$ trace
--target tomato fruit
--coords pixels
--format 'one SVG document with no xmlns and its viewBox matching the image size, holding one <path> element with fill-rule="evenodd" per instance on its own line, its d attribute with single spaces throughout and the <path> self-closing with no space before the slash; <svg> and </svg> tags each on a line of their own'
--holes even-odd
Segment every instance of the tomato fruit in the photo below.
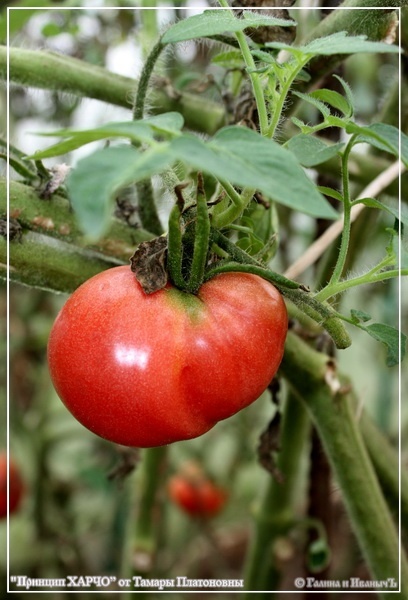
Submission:
<svg viewBox="0 0 408 600">
<path fill-rule="evenodd" d="M 202 473 L 197 475 L 192 476 L 187 473 L 180 472 L 169 479 L 168 488 L 168 492 L 171 500 L 185 512 L 192 517 L 203 518 L 213 517 L 221 511 L 227 501 L 228 495 L 226 491 L 214 483 Z"/>
<path fill-rule="evenodd" d="M 48 346 L 48 359 L 51 378 L 61 399 L 80 423 L 101 437 L 122 445 L 138 447 L 153 447 L 199 436 L 211 429 L 217 422 L 232 415 L 256 400 L 269 384 L 281 361 L 287 329 L 287 311 L 281 295 L 272 285 L 255 275 L 239 273 L 223 273 L 203 284 L 196 295 L 184 293 L 170 284 L 161 290 L 149 295 L 145 294 L 128 266 L 113 268 L 94 276 L 75 291 L 59 313 L 51 331 Z"/>
<path fill-rule="evenodd" d="M 18 468 L 14 461 L 10 458 L 9 465 L 9 514 L 15 513 L 19 507 L 23 496 L 24 490 L 23 481 Z M 3 451 L 0 455 L 0 518 L 2 519 L 7 517 L 7 454 Z"/>
</svg>

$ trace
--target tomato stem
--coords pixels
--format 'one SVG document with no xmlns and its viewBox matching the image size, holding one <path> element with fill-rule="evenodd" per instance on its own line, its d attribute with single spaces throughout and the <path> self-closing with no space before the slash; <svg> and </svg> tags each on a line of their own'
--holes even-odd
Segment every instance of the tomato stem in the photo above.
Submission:
<svg viewBox="0 0 408 600">
<path fill-rule="evenodd" d="M 252 541 L 246 561 L 244 578 L 246 590 L 253 591 L 258 590 L 277 589 L 279 582 L 279 572 L 277 567 L 271 560 L 271 549 L 278 537 L 287 536 L 295 523 L 294 503 L 298 501 L 296 494 L 300 472 L 301 460 L 309 430 L 310 424 L 307 411 L 303 405 L 293 393 L 289 392 L 285 402 L 279 441 L 280 450 L 277 457 L 277 467 L 284 477 L 283 482 L 279 482 L 274 478 L 270 477 L 260 507 L 255 516 L 255 529 Z M 270 598 L 270 591 L 265 595 Z"/>
<path fill-rule="evenodd" d="M 186 290 L 187 284 L 182 274 L 183 252 L 183 248 L 181 216 L 184 203 L 181 193 L 182 183 L 180 186 L 176 186 L 175 191 L 177 196 L 177 200 L 170 213 L 168 227 L 169 225 L 168 236 L 168 248 L 167 265 L 170 278 L 175 286 L 182 290 Z"/>
<path fill-rule="evenodd" d="M 204 277 L 209 247 L 210 233 L 211 228 L 203 180 L 200 172 L 197 179 L 197 212 L 195 224 L 195 235 L 193 257 L 187 287 L 188 291 L 192 293 L 196 292 L 202 284 Z"/>
<path fill-rule="evenodd" d="M 280 369 L 295 394 L 305 402 L 315 424 L 343 495 L 345 506 L 349 514 L 355 533 L 374 579 L 380 581 L 385 581 L 389 578 L 399 581 L 400 589 L 408 589 L 408 565 L 404 552 L 400 557 L 397 532 L 363 441 L 351 395 L 348 391 L 350 384 L 345 378 L 335 372 L 332 359 L 316 351 L 290 331 L 287 337 L 284 356 Z M 382 597 L 389 597 L 386 591 L 377 590 Z"/>
<path fill-rule="evenodd" d="M 157 235 L 161 235 L 163 231 L 155 204 L 152 184 L 150 178 L 136 184 L 138 198 L 139 214 L 143 227 L 149 231 Z M 164 47 L 160 38 L 158 42 L 153 48 L 146 61 L 142 70 L 133 108 L 133 120 L 143 119 L 147 92 L 149 88 L 149 82 L 156 63 Z"/>
<path fill-rule="evenodd" d="M 146 61 L 142 70 L 136 95 L 135 102 L 133 108 L 133 120 L 138 120 L 143 118 L 144 114 L 144 110 L 149 83 L 152 74 L 156 63 L 164 47 L 160 38 L 153 48 Z"/>
</svg>

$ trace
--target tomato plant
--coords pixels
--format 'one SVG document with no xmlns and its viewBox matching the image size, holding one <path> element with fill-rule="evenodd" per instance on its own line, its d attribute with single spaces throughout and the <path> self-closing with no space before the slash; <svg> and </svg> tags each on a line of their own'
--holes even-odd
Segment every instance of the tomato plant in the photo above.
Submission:
<svg viewBox="0 0 408 600">
<path fill-rule="evenodd" d="M 50 335 L 48 350 L 50 373 L 58 394 L 75 417 L 95 434 L 120 444 L 138 447 L 152 447 L 199 436 L 213 427 L 217 422 L 234 414 L 257 399 L 272 379 L 281 361 L 287 329 L 287 314 L 283 298 L 273 286 L 254 275 L 231 273 L 220 275 L 202 285 L 197 295 L 183 293 L 171 285 L 150 295 L 145 294 L 129 268 L 124 266 L 111 269 L 96 276 L 84 284 L 70 297 L 57 318 Z"/>
<path fill-rule="evenodd" d="M 24 492 L 24 484 L 18 467 L 14 461 L 10 457 L 9 466 L 9 513 L 10 515 L 16 512 L 20 505 Z M 0 519 L 7 518 L 7 454 L 3 451 L 0 455 Z"/>
<path fill-rule="evenodd" d="M 11 278 L 11 373 L 10 434 L 19 438 L 12 445 L 26 451 L 35 496 L 27 507 L 27 540 L 35 539 L 39 553 L 12 553 L 9 572 L 30 578 L 110 571 L 119 586 L 118 573 L 175 579 L 182 573 L 207 579 L 225 574 L 244 579 L 246 591 L 267 597 L 301 581 L 318 572 L 327 581 L 341 573 L 347 584 L 362 576 L 408 589 L 408 562 L 394 524 L 408 524 L 408 481 L 392 445 L 397 439 L 396 364 L 403 359 L 406 337 L 396 329 L 397 279 L 408 272 L 402 237 L 406 217 L 398 201 L 408 193 L 400 162 L 408 166 L 407 129 L 399 79 L 408 44 L 404 10 L 381 10 L 381 0 L 372 0 L 363 12 L 344 0 L 341 11 L 318 0 L 315 7 L 267 8 L 262 0 L 217 1 L 217 10 L 167 6 L 143 10 L 112 0 L 114 13 L 83 0 L 46 10 L 52 0 L 42 0 L 40 17 L 21 10 L 30 0 L 16 0 L 9 11 L 0 7 L 0 33 L 11 47 L 0 46 L 0 75 L 8 83 L 11 139 L 0 139 L 0 160 L 8 159 L 7 178 L 0 176 L 0 234 L 0 276 Z M 216 481 L 227 481 L 231 505 L 226 520 L 195 527 L 175 509 L 163 510 L 166 499 L 194 518 L 214 516 L 227 502 Z M 47 339 L 62 300 L 48 292 L 72 294 L 53 327 L 49 343 L 49 367 L 63 406 L 52 388 L 45 359 Z M 373 340 L 385 346 L 387 369 L 380 367 Z M 203 470 L 195 473 L 178 466 L 193 456 Z M 50 146 L 28 132 L 37 130 L 57 138 Z M 122 444 L 147 448 L 142 451 L 106 443 L 97 436 Z M 16 531 L 14 548 L 29 547 Z M 230 549 L 239 538 L 242 544 L 231 562 Z M 268 385 L 262 402 L 253 402 Z"/>
<path fill-rule="evenodd" d="M 208 518 L 217 515 L 222 509 L 227 501 L 228 495 L 226 491 L 214 482 L 196 465 L 186 465 L 171 477 L 168 483 L 168 493 L 171 500 L 185 512 L 192 517 L 199 518 Z"/>
</svg>

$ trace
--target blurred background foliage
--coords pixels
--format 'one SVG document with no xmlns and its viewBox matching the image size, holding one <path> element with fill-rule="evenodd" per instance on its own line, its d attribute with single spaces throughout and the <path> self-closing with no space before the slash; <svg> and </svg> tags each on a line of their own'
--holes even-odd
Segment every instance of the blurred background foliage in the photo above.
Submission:
<svg viewBox="0 0 408 600">
<path fill-rule="evenodd" d="M 10 519 L 10 572 L 35 577 L 61 577 L 67 574 L 86 575 L 118 574 L 127 558 L 124 549 L 130 535 L 128 516 L 138 510 L 140 473 L 138 453 L 100 440 L 80 426 L 63 407 L 50 383 L 46 361 L 47 335 L 65 297 L 10 283 L 10 449 L 23 474 L 27 490 L 20 511 Z M 240 578 L 251 525 L 251 515 L 269 475 L 259 464 L 256 453 L 260 435 L 277 410 L 269 390 L 259 401 L 198 439 L 172 445 L 163 469 L 159 506 L 161 513 L 160 546 L 154 575 L 170 578 L 174 576 Z M 154 15 L 130 9 L 141 5 L 130 0 L 84 1 L 23 0 L 3 3 L 0 12 L 0 37 L 6 42 L 6 6 L 26 8 L 10 14 L 10 45 L 24 48 L 55 50 L 136 79 L 151 43 L 167 23 L 191 14 L 205 3 L 192 1 L 178 8 L 163 1 Z M 28 154 L 49 145 L 49 140 L 32 134 L 66 127 L 89 128 L 111 121 L 132 118 L 129 110 L 64 93 L 30 89 L 15 85 L 10 88 L 10 142 Z M 351 348 L 339 355 L 340 366 L 351 378 L 361 402 L 397 448 L 398 442 L 399 407 L 399 368 L 386 369 L 383 347 L 355 329 Z M 344 579 L 352 575 L 365 576 L 367 572 L 355 545 L 338 491 L 314 437 L 304 458 L 304 476 L 299 489 L 299 515 L 307 515 L 313 493 L 320 494 L 334 556 L 329 570 L 323 568 L 318 577 Z M 398 58 L 382 55 L 360 55 L 352 57 L 337 71 L 352 85 L 360 122 L 367 123 L 382 119 L 395 125 L 397 119 L 395 95 L 399 85 Z M 211 52 L 206 44 L 187 43 L 166 56 L 159 67 L 166 85 L 200 94 L 227 105 L 228 79 L 223 68 L 209 63 Z M 210 476 L 230 492 L 225 511 L 209 522 L 192 519 L 169 501 L 165 483 L 186 461 L 199 463 Z M 280 206 L 280 249 L 275 268 L 286 269 L 327 225 L 302 215 L 295 215 Z M 385 228 L 394 225 L 386 216 L 373 212 L 355 225 L 349 269 L 354 272 L 376 262 L 386 243 Z M 352 290 L 341 308 L 362 308 L 378 320 L 398 327 L 398 281 L 384 285 Z M 282 588 L 302 572 L 310 572 L 302 556 L 308 532 L 299 528 L 291 538 L 283 539 L 275 549 L 285 575 Z M 2 318 L 0 422 L 6 423 L 6 326 Z M 325 15 L 314 1 L 315 11 L 294 11 L 300 37 Z M 0 584 L 6 588 L 6 521 L 0 522 Z M 302 277 L 307 284 L 320 278 L 330 259 L 329 252 Z M 6 131 L 6 87 L 0 87 L 0 129 Z M 296 109 L 296 115 L 308 122 L 317 118 L 309 104 Z M 95 147 L 92 143 L 63 159 L 72 164 Z M 406 330 L 406 283 L 402 282 L 402 329 Z M 408 413 L 403 404 L 401 420 L 404 441 L 408 438 Z M 320 185 L 337 178 L 332 172 L 318 174 Z M 6 317 L 6 287 L 2 283 L 1 314 Z M 160 216 L 166 217 L 170 201 L 167 197 L 160 206 Z M 408 118 L 404 108 L 401 120 L 407 134 Z M 1 446 L 6 447 L 6 428 L 1 428 Z M 83 6 L 85 10 L 47 10 Z M 55 599 L 66 597 L 63 592 L 53 592 Z M 327 2 L 321 8 L 335 7 L 337 2 Z M 360 190 L 364 185 L 354 180 L 354 188 Z M 402 459 L 406 465 L 407 451 L 405 443 Z M 406 392 L 406 369 L 401 381 Z M 405 262 L 407 247 L 402 247 L 402 258 Z M 88 596 L 84 589 L 78 597 Z M 403 71 L 408 57 L 403 57 Z"/>
</svg>

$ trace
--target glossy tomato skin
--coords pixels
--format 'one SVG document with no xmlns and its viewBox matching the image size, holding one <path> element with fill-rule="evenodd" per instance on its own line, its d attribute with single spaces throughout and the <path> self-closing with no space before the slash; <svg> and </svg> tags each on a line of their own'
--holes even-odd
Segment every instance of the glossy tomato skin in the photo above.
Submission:
<svg viewBox="0 0 408 600">
<path fill-rule="evenodd" d="M 213 427 L 217 422 L 230 416 L 256 400 L 270 382 L 281 361 L 287 329 L 287 313 L 282 297 L 274 287 L 257 276 L 239 273 L 228 273 L 216 276 L 202 286 L 196 296 L 182 292 L 170 285 L 150 295 L 144 293 L 129 267 L 123 266 L 100 273 L 86 282 L 70 297 L 58 316 L 51 331 L 48 347 L 48 359 L 51 378 L 60 397 L 75 417 L 87 428 L 102 437 L 119 444 L 137 447 L 153 447 L 199 436 Z"/>
<path fill-rule="evenodd" d="M 24 484 L 18 468 L 14 461 L 10 458 L 9 465 L 9 514 L 11 515 L 17 511 L 20 505 L 24 492 Z M 3 451 L 0 455 L 0 519 L 3 519 L 7 517 L 7 454 Z"/>
</svg>

